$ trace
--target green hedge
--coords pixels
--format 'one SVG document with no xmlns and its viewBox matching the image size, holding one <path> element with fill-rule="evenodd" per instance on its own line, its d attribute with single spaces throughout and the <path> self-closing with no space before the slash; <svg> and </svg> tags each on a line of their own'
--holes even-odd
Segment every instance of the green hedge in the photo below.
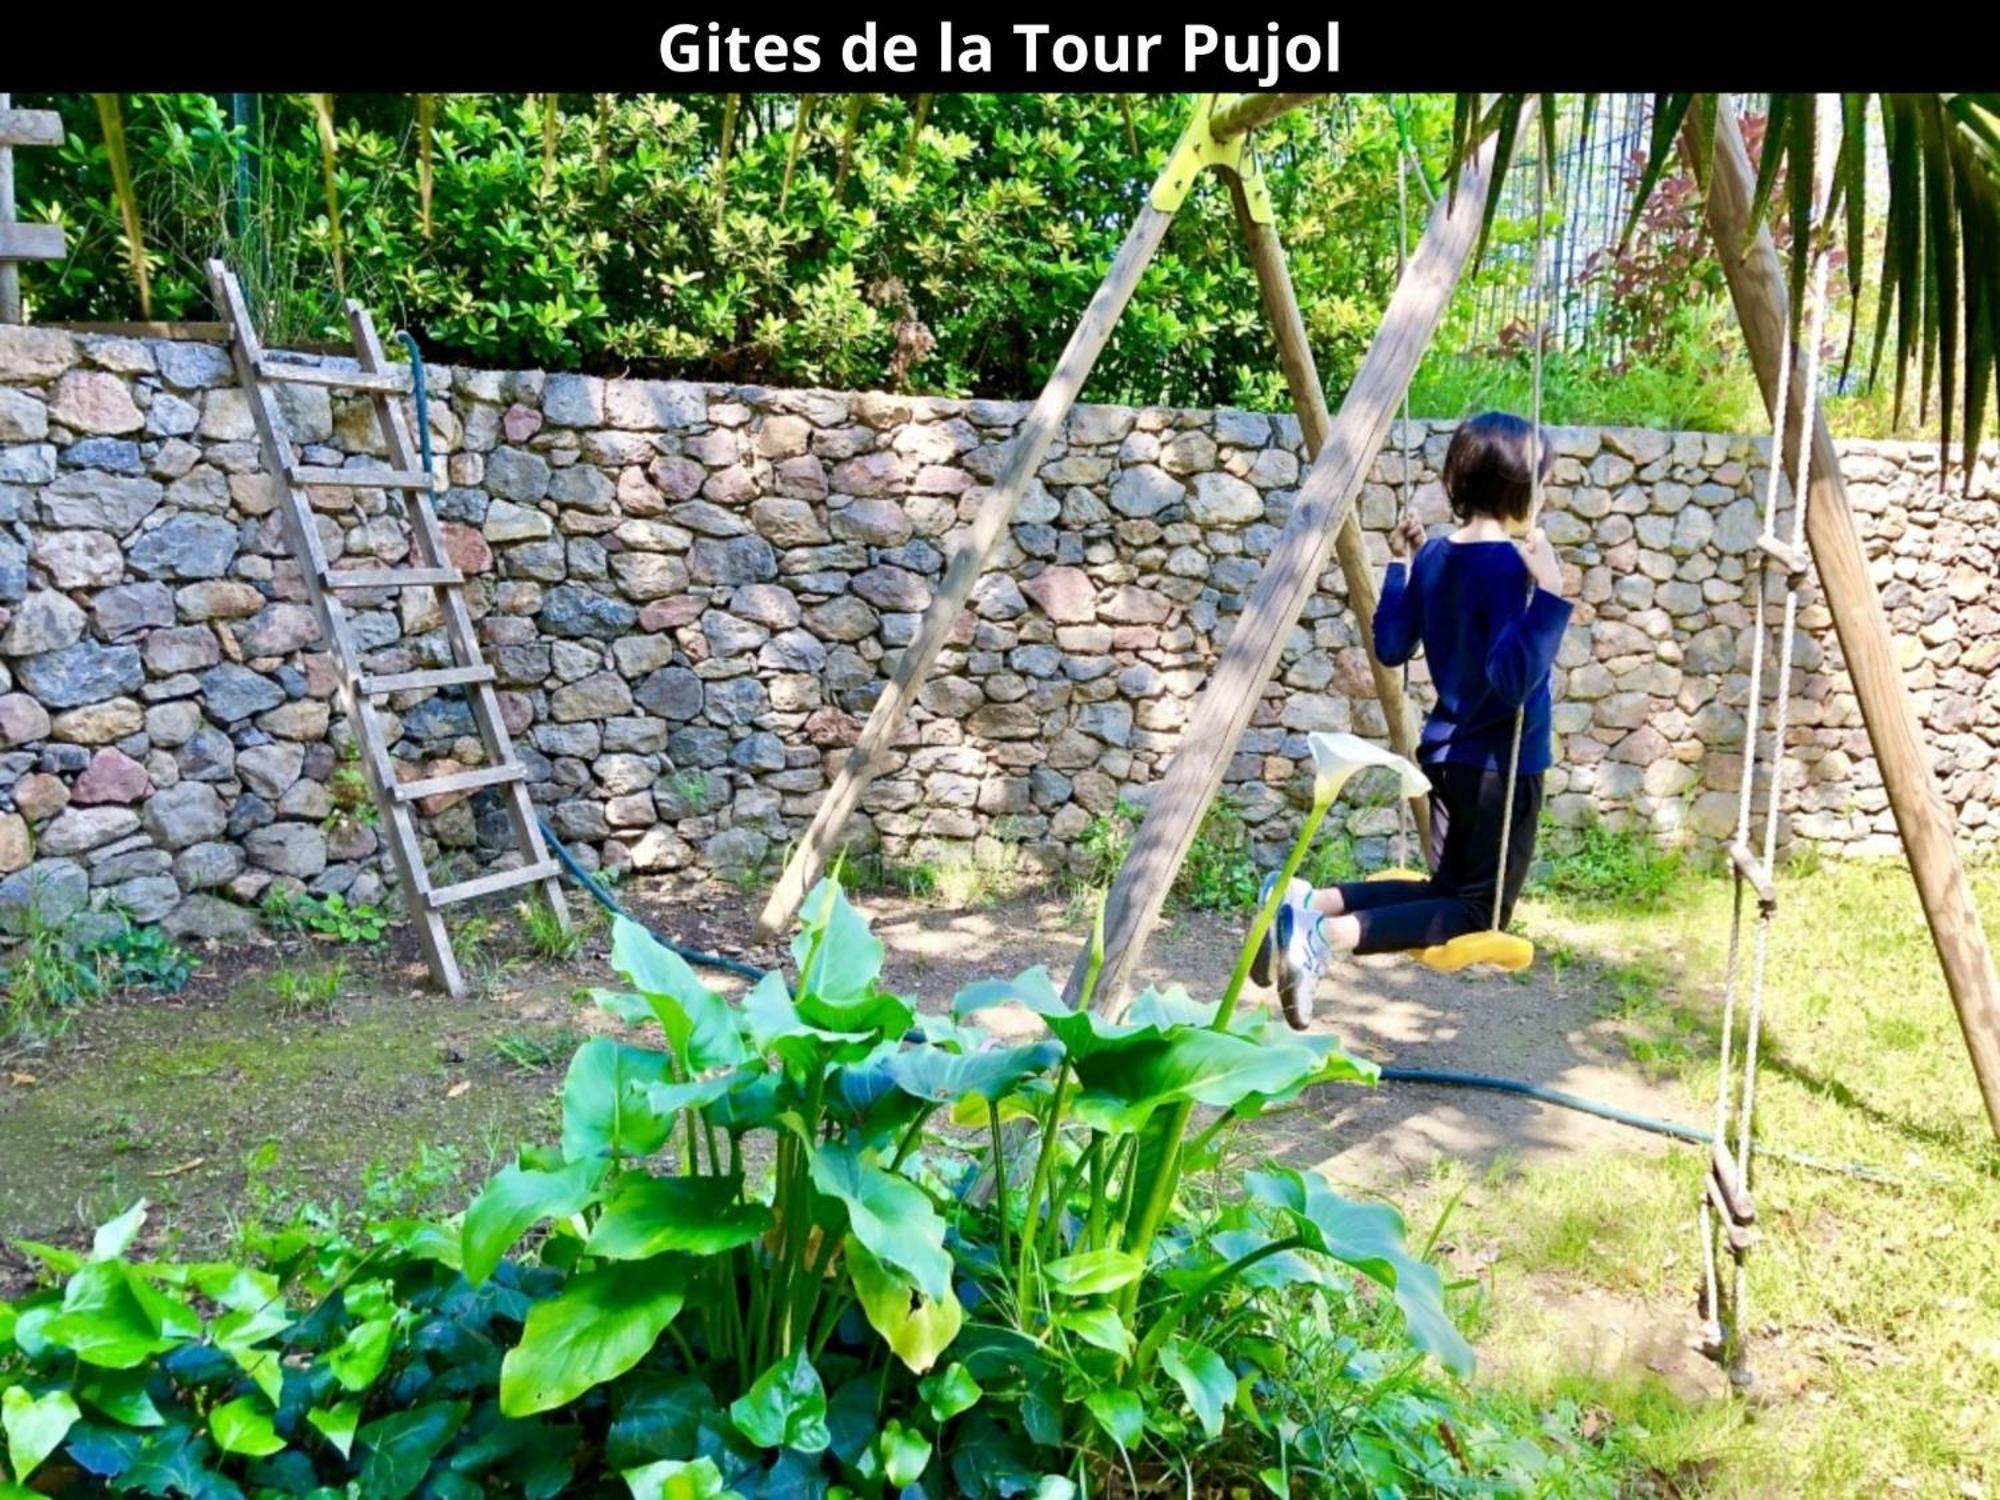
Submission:
<svg viewBox="0 0 2000 1500">
<path fill-rule="evenodd" d="M 431 233 L 422 229 L 418 108 L 415 96 L 338 95 L 335 185 L 347 289 L 418 333 L 435 354 L 488 364 L 655 372 L 772 383 L 890 386 L 993 397 L 1032 394 L 1054 361 L 1186 117 L 1180 96 L 1132 96 L 1130 130 L 1118 95 L 935 95 L 913 147 L 913 101 L 873 96 L 862 113 L 843 179 L 848 100 L 823 97 L 812 111 L 790 190 L 779 209 L 797 104 L 793 96 L 752 96 L 738 114 L 724 192 L 718 168 L 720 97 L 561 96 L 548 160 L 544 98 L 442 95 L 435 104 Z M 207 317 L 203 258 L 220 252 L 242 267 L 274 339 L 342 335 L 316 118 L 305 96 L 264 96 L 255 126 L 235 127 L 219 95 L 125 95 L 125 133 L 149 252 L 155 317 Z M 1395 127 L 1383 101 L 1358 98 L 1263 131 L 1263 155 L 1326 382 L 1343 386 L 1384 306 L 1394 276 Z M 1272 404 L 1283 392 L 1226 197 L 1211 184 L 1197 194 L 1147 274 L 1090 387 L 1096 400 Z M 69 261 L 27 271 L 37 318 L 115 320 L 139 315 L 100 125 L 89 95 L 22 99 L 62 109 L 70 139 L 60 151 L 20 152 L 24 214 L 67 221 L 74 245 Z M 1437 140 L 1442 99 L 1417 104 L 1413 118 Z"/>
</svg>

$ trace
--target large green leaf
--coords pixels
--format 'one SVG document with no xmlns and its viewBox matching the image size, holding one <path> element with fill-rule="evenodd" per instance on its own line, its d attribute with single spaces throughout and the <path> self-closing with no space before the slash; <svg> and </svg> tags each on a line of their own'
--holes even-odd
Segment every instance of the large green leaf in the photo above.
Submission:
<svg viewBox="0 0 2000 1500">
<path fill-rule="evenodd" d="M 200 1321 L 188 1306 L 158 1291 L 123 1261 L 110 1260 L 91 1262 L 78 1271 L 66 1286 L 62 1310 L 43 1326 L 42 1333 L 50 1342 L 69 1349 L 83 1362 L 110 1368 L 130 1368 L 200 1334 Z"/>
<path fill-rule="evenodd" d="M 1043 1274 L 1054 1289 L 1066 1295 L 1080 1297 L 1098 1295 L 1117 1290 L 1138 1279 L 1146 1267 L 1143 1255 L 1112 1249 L 1101 1249 L 1077 1253 L 1047 1262 L 1043 1267 Z"/>
<path fill-rule="evenodd" d="M 818 1191 L 841 1202 L 846 1208 L 852 1233 L 876 1258 L 908 1279 L 921 1293 L 935 1301 L 950 1291 L 952 1262 L 943 1245 L 945 1225 L 933 1207 L 929 1196 L 912 1182 L 881 1167 L 853 1141 L 825 1144 L 813 1151 L 811 1177 Z"/>
<path fill-rule="evenodd" d="M 592 1201 L 602 1168 L 601 1158 L 574 1161 L 556 1171 L 539 1171 L 512 1164 L 492 1176 L 465 1212 L 461 1234 L 463 1271 L 469 1281 L 477 1286 L 489 1278 L 509 1249 L 536 1223 L 545 1218 L 562 1218 L 580 1211 Z"/>
<path fill-rule="evenodd" d="M 14 1385 L 0 1395 L 0 1427 L 4 1427 L 11 1469 L 16 1479 L 25 1481 L 59 1445 L 82 1415 L 76 1402 L 66 1391 L 56 1390 L 32 1397 L 25 1387 Z"/>
<path fill-rule="evenodd" d="M 899 1490 L 916 1483 L 922 1476 L 930 1461 L 933 1444 L 921 1433 L 891 1418 L 885 1425 L 879 1443 L 883 1475 L 892 1488 Z"/>
<path fill-rule="evenodd" d="M 980 1384 L 962 1364 L 954 1363 L 945 1369 L 927 1376 L 919 1382 L 919 1392 L 927 1404 L 933 1420 L 941 1424 L 974 1407 L 984 1393 Z"/>
<path fill-rule="evenodd" d="M 613 918 L 612 967 L 636 989 L 654 1013 L 685 1073 L 694 1074 L 736 1065 L 746 1055 L 735 1016 L 724 998 L 703 985 L 685 960 L 659 942 L 639 924 L 621 915 Z"/>
<path fill-rule="evenodd" d="M 1077 1012 L 1064 1003 L 1045 967 L 1038 964 L 1010 979 L 980 981 L 961 989 L 953 1000 L 953 1015 L 962 1019 L 999 1006 L 1020 1005 L 1042 1019 L 1073 1061 L 1121 1046 L 1136 1036 L 1154 1034 L 1154 1028 L 1109 1021 L 1094 1012 Z"/>
<path fill-rule="evenodd" d="M 362 1492 L 375 1500 L 403 1500 L 421 1486 L 436 1456 L 461 1427 L 468 1409 L 463 1402 L 434 1402 L 405 1411 L 395 1412 L 359 1428 L 356 1439 L 364 1454 L 360 1477 Z"/>
<path fill-rule="evenodd" d="M 1106 1305 L 1071 1309 L 1057 1314 L 1056 1321 L 1061 1328 L 1087 1343 L 1121 1358 L 1129 1357 L 1133 1350 L 1134 1340 L 1129 1328 L 1115 1308 Z"/>
<path fill-rule="evenodd" d="M 1138 1443 L 1144 1432 L 1144 1411 L 1139 1397 L 1131 1391 L 1113 1388 L 1093 1391 L 1086 1395 L 1084 1404 L 1100 1428 L 1121 1447 L 1128 1450 Z"/>
<path fill-rule="evenodd" d="M 358 1428 L 361 1409 L 359 1401 L 348 1401 L 329 1407 L 316 1407 L 307 1412 L 307 1421 L 317 1431 L 345 1458 L 350 1456 Z"/>
<path fill-rule="evenodd" d="M 799 912 L 800 929 L 790 947 L 798 967 L 800 994 L 834 1010 L 864 1002 L 880 971 L 885 951 L 882 942 L 873 935 L 860 913 L 850 904 L 837 881 L 823 878 L 808 894 Z M 813 1016 L 815 1024 L 830 1025 L 835 1029 L 850 1029 L 842 1023 Z"/>
<path fill-rule="evenodd" d="M 671 1256 L 656 1260 L 614 1264 L 573 1276 L 558 1295 L 531 1307 L 520 1342 L 503 1360 L 500 1387 L 501 1410 L 509 1417 L 523 1417 L 564 1405 L 592 1387 L 626 1372 L 644 1358 L 684 1303 L 684 1282 L 681 1268 Z"/>
<path fill-rule="evenodd" d="M 1267 1171 L 1249 1173 L 1245 1183 L 1251 1197 L 1283 1210 L 1309 1247 L 1355 1268 L 1391 1291 L 1404 1314 L 1413 1343 L 1458 1374 L 1468 1374 L 1474 1365 L 1474 1353 L 1454 1326 L 1444 1305 L 1442 1280 L 1435 1268 L 1407 1253 L 1402 1217 L 1386 1203 L 1354 1203 L 1337 1194 L 1319 1173 L 1274 1166 Z"/>
<path fill-rule="evenodd" d="M 1211 1349 L 1177 1337 L 1167 1341 L 1160 1351 L 1160 1367 L 1178 1383 L 1208 1438 L 1212 1440 L 1221 1434 L 1226 1408 L 1235 1398 L 1238 1380 L 1220 1355 Z"/>
<path fill-rule="evenodd" d="M 77 1392 L 84 1402 L 114 1421 L 129 1427 L 148 1428 L 163 1425 L 165 1420 L 148 1390 L 149 1372 L 142 1367 L 126 1370 L 100 1370 L 82 1382 Z"/>
<path fill-rule="evenodd" d="M 912 1095 L 936 1103 L 953 1103 L 968 1097 L 998 1101 L 1023 1079 L 1046 1070 L 1061 1055 L 1057 1044 L 1045 1042 L 1011 1047 L 990 1047 L 960 1053 L 929 1044 L 903 1049 L 887 1058 L 886 1070 L 897 1087 Z"/>
<path fill-rule="evenodd" d="M 762 1203 L 740 1201 L 740 1180 L 708 1177 L 657 1178 L 636 1170 L 620 1176 L 605 1195 L 603 1210 L 585 1246 L 589 1254 L 615 1260 L 641 1260 L 669 1251 L 713 1256 L 758 1239 L 772 1224 L 771 1210 Z"/>
<path fill-rule="evenodd" d="M 698 1376 L 690 1374 L 664 1375 L 642 1372 L 619 1382 L 615 1390 L 615 1413 L 604 1443 L 605 1463 L 620 1471 L 694 1452 L 705 1420 L 715 1418 L 720 1411 L 710 1387 Z"/>
<path fill-rule="evenodd" d="M 856 1237 L 850 1235 L 844 1244 L 844 1256 L 864 1317 L 912 1372 L 923 1375 L 958 1335 L 963 1322 L 963 1308 L 952 1292 L 934 1300 L 913 1289 L 905 1279 L 879 1262 Z"/>
<path fill-rule="evenodd" d="M 1076 1118 L 1104 1130 L 1134 1130 L 1143 1126 L 1156 1109 L 1181 1099 L 1220 1108 L 1236 1108 L 1253 1096 L 1281 1094 L 1298 1087 L 1320 1070 L 1321 1058 L 1312 1047 L 1273 1042 L 1256 1042 L 1225 1032 L 1192 1028 L 1131 1036 L 1113 1047 L 1073 1059 L 1080 1087 L 1076 1100 Z"/>
<path fill-rule="evenodd" d="M 391 1316 L 365 1319 L 351 1326 L 339 1344 L 326 1355 L 326 1363 L 336 1382 L 346 1391 L 359 1392 L 369 1389 L 384 1369 L 393 1344 L 395 1324 Z"/>
<path fill-rule="evenodd" d="M 216 1407 L 209 1415 L 211 1437 L 222 1451 L 254 1458 L 267 1457 L 283 1450 L 287 1443 L 277 1432 L 272 1413 L 257 1397 L 243 1396 Z"/>
<path fill-rule="evenodd" d="M 687 1461 L 663 1460 L 624 1470 L 621 1475 L 629 1486 L 633 1500 L 723 1500 L 737 1493 L 726 1488 L 720 1471 L 712 1459 L 704 1457 Z"/>
<path fill-rule="evenodd" d="M 824 1452 L 831 1440 L 827 1424 L 827 1398 L 821 1378 L 802 1347 L 791 1359 L 779 1361 L 761 1374 L 746 1393 L 730 1405 L 729 1414 L 737 1430 L 752 1443 L 763 1448 L 787 1448 L 806 1453 Z"/>
<path fill-rule="evenodd" d="M 848 1030 L 830 1029 L 807 1020 L 787 992 L 781 975 L 771 972 L 754 985 L 743 1001 L 743 1013 L 758 1053 L 776 1055 L 793 1077 L 807 1081 L 830 1062 L 856 1062 L 869 1056 L 882 1040 L 879 1034 L 869 1029 Z"/>
<path fill-rule="evenodd" d="M 584 1043 L 574 1055 L 565 1079 L 562 1097 L 562 1141 L 565 1157 L 575 1160 L 615 1153 L 628 1156 L 646 1156 L 663 1145 L 672 1122 L 654 1112 L 644 1090 L 668 1077 L 669 1057 L 663 1052 L 633 1047 L 602 1036 Z"/>
</svg>

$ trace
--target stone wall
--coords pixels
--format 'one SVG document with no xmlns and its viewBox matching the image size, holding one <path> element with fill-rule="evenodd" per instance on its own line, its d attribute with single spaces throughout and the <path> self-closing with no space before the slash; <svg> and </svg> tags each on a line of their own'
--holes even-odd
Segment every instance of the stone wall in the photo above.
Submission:
<svg viewBox="0 0 2000 1500">
<path fill-rule="evenodd" d="M 540 804 L 585 858 L 646 871 L 704 868 L 750 877 L 770 868 L 808 817 L 938 579 L 952 532 L 978 507 L 1023 405 L 433 368 L 432 433 L 451 487 L 437 500 Z M 273 880 L 378 897 L 377 834 L 364 816 L 328 661 L 280 531 L 246 405 L 222 348 L 45 330 L 0 331 L 0 911 L 113 904 L 189 932 L 233 931 Z M 898 769 L 871 788 L 854 833 L 913 860 L 968 846 L 1057 865 L 1090 819 L 1154 781 L 1286 515 L 1302 466 L 1296 423 L 1255 412 L 1087 407 L 1074 414 L 912 719 Z M 1760 442 L 1712 434 L 1565 430 L 1548 523 L 1581 604 L 1562 654 L 1550 807 L 1558 822 L 1634 818 L 1670 837 L 1716 838 L 1734 818 Z M 1966 837 L 1996 839 L 1991 761 L 2000 732 L 1994 580 L 2000 485 L 1983 461 L 1972 501 L 1939 492 L 1932 447 L 1848 443 L 1845 462 L 1901 648 Z M 1231 771 L 1235 804 L 1263 838 L 1290 826 L 1306 731 L 1384 731 L 1337 571 L 1329 570 Z M 1892 825 L 1822 607 L 1809 597 L 1792 720 L 1799 767 L 1785 794 L 1797 834 L 1864 851 L 1892 847 Z M 449 659 L 429 596 L 351 596 L 369 671 L 404 671 Z M 415 776 L 478 760 L 468 712 L 450 695 L 389 699 L 397 759 Z M 325 551 L 344 565 L 401 560 L 407 539 L 388 496 L 342 489 L 313 494 Z M 368 406 L 290 386 L 284 411 L 311 464 L 366 462 L 382 450 Z M 1359 502 L 1377 556 L 1406 461 L 1426 515 L 1443 515 L 1434 477 L 1450 427 L 1420 423 L 1394 435 Z M 505 817 L 490 793 L 424 809 L 434 866 L 468 873 L 505 840 Z M 1395 816 L 1382 806 L 1353 808 L 1348 827 L 1375 850 Z"/>
</svg>

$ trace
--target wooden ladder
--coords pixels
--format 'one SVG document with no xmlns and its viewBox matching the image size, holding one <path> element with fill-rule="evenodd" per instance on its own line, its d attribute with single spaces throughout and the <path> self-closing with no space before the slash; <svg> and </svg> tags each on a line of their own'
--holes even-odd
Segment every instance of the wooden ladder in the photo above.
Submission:
<svg viewBox="0 0 2000 1500">
<path fill-rule="evenodd" d="M 268 471 L 277 485 L 285 532 L 333 659 L 339 691 L 411 915 L 435 981 L 454 997 L 466 988 L 442 916 L 442 908 L 505 890 L 538 884 L 563 929 L 570 926 L 559 866 L 547 850 L 528 791 L 526 773 L 501 716 L 493 668 L 485 663 L 464 594 L 464 575 L 451 564 L 430 498 L 434 481 L 410 432 L 400 400 L 413 388 L 408 367 L 389 362 L 368 310 L 351 299 L 346 306 L 358 369 L 312 364 L 261 347 L 237 278 L 221 260 L 211 260 L 207 269 L 216 307 L 233 329 L 232 350 L 239 381 L 249 400 Z M 521 865 L 444 886 L 433 885 L 420 853 L 415 806 L 419 799 L 487 787 L 502 787 Z M 375 699 L 386 694 L 455 687 L 464 689 L 488 763 L 448 775 L 400 781 L 390 757 Z M 362 672 L 344 595 L 419 587 L 436 590 L 454 663 L 448 667 L 384 674 Z M 388 466 L 318 467 L 297 462 L 273 388 L 280 383 L 306 384 L 368 395 L 388 451 Z M 412 565 L 331 568 L 307 493 L 309 487 L 375 488 L 402 494 L 415 557 Z"/>
</svg>

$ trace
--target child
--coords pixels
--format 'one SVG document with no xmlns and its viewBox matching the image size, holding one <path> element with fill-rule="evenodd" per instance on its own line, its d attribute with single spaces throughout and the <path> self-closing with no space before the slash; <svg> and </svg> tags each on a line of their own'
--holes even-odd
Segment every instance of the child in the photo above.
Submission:
<svg viewBox="0 0 2000 1500">
<path fill-rule="evenodd" d="M 1553 548 L 1532 517 L 1531 463 L 1538 463 L 1545 481 L 1553 462 L 1549 439 L 1518 416 L 1492 411 L 1460 425 L 1447 450 L 1442 481 L 1459 528 L 1428 542 L 1421 524 L 1406 513 L 1389 539 L 1392 553 L 1374 620 L 1376 652 L 1384 664 L 1400 665 L 1423 646 L 1438 699 L 1423 728 L 1417 757 L 1431 784 L 1432 875 L 1425 880 L 1352 883 L 1317 891 L 1294 879 L 1260 952 L 1253 977 L 1268 985 L 1275 978 L 1286 1019 L 1297 1029 L 1309 1023 L 1320 974 L 1332 952 L 1376 953 L 1428 947 L 1492 925 L 1501 827 L 1517 712 L 1524 711 L 1500 917 L 1505 925 L 1530 865 L 1551 744 L 1549 674 L 1571 612 Z"/>
</svg>

